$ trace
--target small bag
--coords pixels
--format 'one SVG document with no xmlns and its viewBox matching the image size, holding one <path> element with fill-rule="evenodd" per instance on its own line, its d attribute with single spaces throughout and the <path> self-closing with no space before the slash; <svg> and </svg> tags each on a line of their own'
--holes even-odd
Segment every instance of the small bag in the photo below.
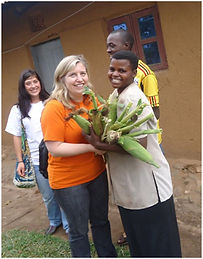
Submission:
<svg viewBox="0 0 203 259">
<path fill-rule="evenodd" d="M 48 164 L 48 152 L 47 148 L 43 139 L 42 140 L 39 146 L 39 170 L 42 175 L 47 179 L 48 179 L 48 174 L 47 170 Z"/>
<path fill-rule="evenodd" d="M 36 186 L 36 181 L 35 172 L 31 157 L 30 150 L 28 145 L 28 141 L 27 141 L 25 129 L 21 118 L 21 124 L 22 132 L 21 141 L 22 159 L 24 163 L 25 169 L 25 176 L 23 177 L 20 176 L 17 171 L 18 162 L 16 162 L 16 167 L 14 176 L 13 181 L 14 185 L 21 188 L 28 188 Z"/>
</svg>

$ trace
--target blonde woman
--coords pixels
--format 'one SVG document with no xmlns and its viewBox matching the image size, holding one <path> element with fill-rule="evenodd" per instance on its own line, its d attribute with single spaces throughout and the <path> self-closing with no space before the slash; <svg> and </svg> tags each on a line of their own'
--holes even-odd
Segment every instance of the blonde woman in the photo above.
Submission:
<svg viewBox="0 0 203 259">
<path fill-rule="evenodd" d="M 56 199 L 65 212 L 69 223 L 69 238 L 72 255 L 72 257 L 91 257 L 88 236 L 88 219 L 90 221 L 94 244 L 99 257 L 117 257 L 116 252 L 111 240 L 110 224 L 108 218 L 108 188 L 105 164 L 101 155 L 103 152 L 96 149 L 86 141 L 82 134 L 81 129 L 73 119 L 66 120 L 70 113 L 79 108 L 91 109 L 93 106 L 91 99 L 87 96 L 83 94 L 84 86 L 90 86 L 87 69 L 87 61 L 81 56 L 76 56 L 72 55 L 64 58 L 57 66 L 54 77 L 55 81 L 55 88 L 46 105 L 42 114 L 41 123 L 45 142 L 49 152 L 48 170 L 50 185 L 54 192 Z M 87 118 L 86 114 L 82 115 Z"/>
</svg>

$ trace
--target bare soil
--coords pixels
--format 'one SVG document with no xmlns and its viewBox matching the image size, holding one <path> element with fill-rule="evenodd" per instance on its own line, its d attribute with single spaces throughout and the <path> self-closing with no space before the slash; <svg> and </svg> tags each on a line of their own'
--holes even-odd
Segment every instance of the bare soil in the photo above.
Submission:
<svg viewBox="0 0 203 259">
<path fill-rule="evenodd" d="M 201 258 L 201 162 L 196 160 L 176 159 L 171 159 L 167 158 L 171 167 L 172 178 L 173 180 L 175 205 L 180 234 L 183 257 Z M 23 189 L 15 187 L 12 182 L 14 168 L 15 166 L 15 156 L 13 148 L 10 146 L 2 148 L 2 232 L 12 229 L 22 229 L 44 233 L 49 224 L 44 204 L 42 200 L 41 195 L 36 187 L 29 189 Z M 122 232 L 122 226 L 118 210 L 116 206 L 110 203 L 109 212 L 109 217 L 111 224 L 113 242 L 116 243 L 118 238 Z M 54 235 L 64 239 L 68 239 L 62 227 L 60 227 Z"/>
</svg>

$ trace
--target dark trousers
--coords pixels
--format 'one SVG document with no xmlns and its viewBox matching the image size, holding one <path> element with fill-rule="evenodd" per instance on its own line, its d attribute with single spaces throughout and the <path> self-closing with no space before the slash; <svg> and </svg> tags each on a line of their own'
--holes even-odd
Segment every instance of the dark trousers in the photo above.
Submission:
<svg viewBox="0 0 203 259">
<path fill-rule="evenodd" d="M 106 171 L 90 182 L 75 186 L 67 188 L 54 190 L 55 196 L 58 202 L 63 209 L 67 217 L 69 224 L 69 239 L 72 257 L 91 257 L 90 250 L 90 246 L 88 238 L 88 220 L 90 220 L 91 227 L 93 239 L 97 253 L 99 257 L 117 257 L 117 256 L 111 237 L 110 224 L 108 218 L 108 187 Z"/>
<path fill-rule="evenodd" d="M 129 245 L 130 252 L 132 257 L 181 257 L 181 250 L 179 234 L 176 217 L 174 205 L 173 196 L 165 202 L 160 202 L 153 206 L 145 209 L 135 210 L 131 210 L 120 207 L 119 208 L 120 213 L 125 232 L 126 232 Z"/>
</svg>

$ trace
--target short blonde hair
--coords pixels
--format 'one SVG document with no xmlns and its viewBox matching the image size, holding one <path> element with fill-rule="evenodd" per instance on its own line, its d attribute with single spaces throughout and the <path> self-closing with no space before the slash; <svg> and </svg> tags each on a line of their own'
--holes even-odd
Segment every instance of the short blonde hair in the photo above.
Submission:
<svg viewBox="0 0 203 259">
<path fill-rule="evenodd" d="M 54 75 L 54 89 L 48 101 L 54 99 L 60 101 L 65 107 L 73 109 L 74 105 L 71 103 L 69 93 L 67 88 L 64 82 L 64 76 L 69 72 L 73 70 L 78 63 L 82 63 L 85 67 L 88 75 L 88 65 L 86 60 L 83 55 L 71 55 L 62 59 L 56 68 Z M 92 84 L 88 81 L 87 86 L 91 88 L 92 88 Z M 89 74 L 88 77 L 89 79 Z"/>
</svg>

